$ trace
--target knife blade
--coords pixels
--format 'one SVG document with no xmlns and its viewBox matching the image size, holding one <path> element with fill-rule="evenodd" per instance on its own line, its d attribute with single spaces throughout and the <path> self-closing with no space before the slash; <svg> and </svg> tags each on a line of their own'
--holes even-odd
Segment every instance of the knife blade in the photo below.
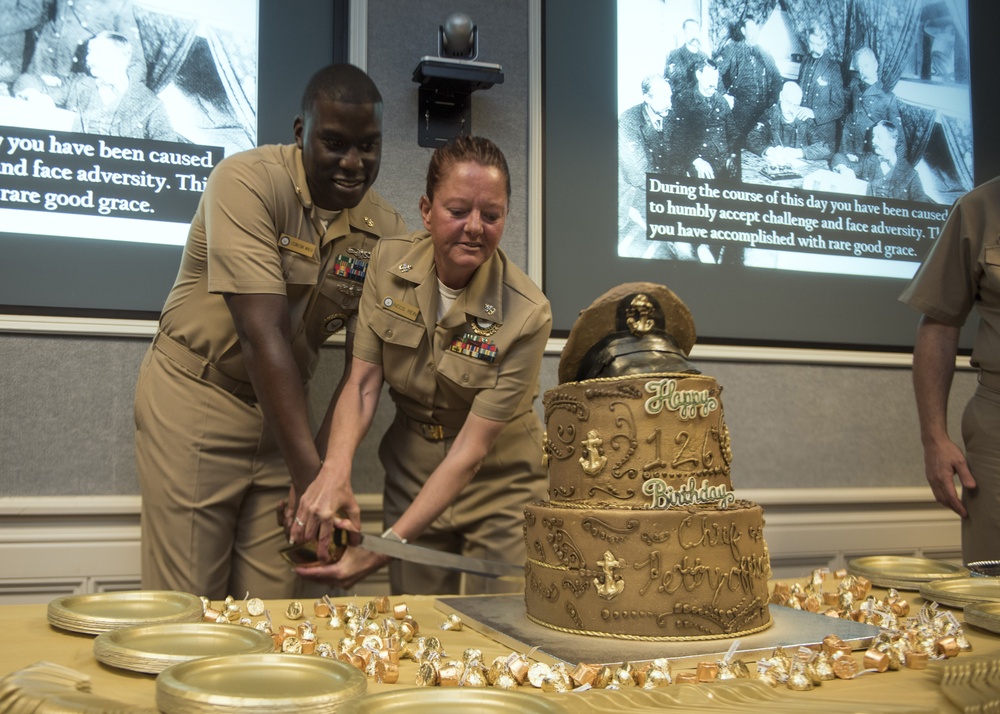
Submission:
<svg viewBox="0 0 1000 714">
<path fill-rule="evenodd" d="M 337 561 L 342 554 L 344 548 L 358 546 L 363 547 L 374 552 L 407 561 L 493 578 L 508 576 L 523 576 L 524 571 L 523 566 L 505 563 L 445 552 L 372 535 L 339 529 L 334 529 L 332 541 L 329 549 L 332 563 Z M 282 549 L 281 554 L 286 561 L 295 566 L 312 567 L 320 565 L 316 541 L 309 541 Z"/>
<path fill-rule="evenodd" d="M 524 576 L 524 566 L 483 559 L 446 552 L 367 534 L 334 529 L 332 547 L 341 546 L 360 546 L 374 552 L 406 561 L 489 577 Z"/>
</svg>

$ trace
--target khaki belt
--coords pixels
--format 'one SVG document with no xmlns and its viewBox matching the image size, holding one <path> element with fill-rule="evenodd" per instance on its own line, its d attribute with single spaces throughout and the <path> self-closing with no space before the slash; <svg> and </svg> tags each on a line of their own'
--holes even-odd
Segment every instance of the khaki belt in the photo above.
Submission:
<svg viewBox="0 0 1000 714">
<path fill-rule="evenodd" d="M 252 384 L 240 381 L 226 375 L 205 358 L 197 354 L 181 343 L 162 332 L 157 332 L 153 342 L 153 347 L 199 378 L 222 389 L 247 402 L 254 405 L 257 401 Z"/>
<path fill-rule="evenodd" d="M 399 420 L 408 428 L 420 434 L 426 439 L 430 441 L 441 441 L 447 438 L 452 438 L 456 436 L 459 430 L 450 428 L 439 424 L 434 424 L 422 422 L 411 418 L 401 412 L 397 412 Z"/>
<path fill-rule="evenodd" d="M 992 390 L 1000 391 L 1000 373 L 993 373 L 980 371 L 978 375 L 978 383 Z"/>
</svg>

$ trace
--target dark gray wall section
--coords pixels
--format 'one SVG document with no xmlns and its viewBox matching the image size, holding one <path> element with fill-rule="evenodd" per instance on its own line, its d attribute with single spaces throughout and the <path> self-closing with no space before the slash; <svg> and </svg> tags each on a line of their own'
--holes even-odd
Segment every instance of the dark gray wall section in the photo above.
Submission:
<svg viewBox="0 0 1000 714">
<path fill-rule="evenodd" d="M 912 486 L 925 484 L 908 369 L 748 363 L 701 362 L 698 367 L 724 384 L 723 401 L 733 440 L 735 484 L 738 488 Z M 0 334 L 0 496 L 108 495 L 137 493 L 132 445 L 132 398 L 137 371 L 149 340 L 142 338 L 118 338 Z M 410 78 L 420 56 L 436 53 L 436 27 L 453 11 L 466 11 L 480 27 L 480 60 L 504 65 L 505 83 L 474 94 L 473 131 L 491 137 L 505 150 L 512 169 L 515 193 L 503 247 L 523 266 L 527 252 L 526 230 L 527 102 L 527 1 L 446 3 L 434 1 L 369 0 L 369 69 L 384 94 L 386 109 L 384 162 L 377 188 L 403 212 L 411 226 L 418 226 L 417 200 L 421 194 L 429 150 L 416 146 L 417 85 Z M 374 447 L 392 412 L 385 394 L 376 424 L 355 465 L 355 489 L 362 494 L 381 491 L 381 474 Z M 313 417 L 319 420 L 342 369 L 342 349 L 326 349 L 311 394 Z M 974 377 L 968 372 L 957 375 L 950 416 L 953 436 L 957 436 L 962 406 L 974 388 Z M 555 386 L 558 358 L 550 355 L 543 364 L 542 389 Z"/>
</svg>

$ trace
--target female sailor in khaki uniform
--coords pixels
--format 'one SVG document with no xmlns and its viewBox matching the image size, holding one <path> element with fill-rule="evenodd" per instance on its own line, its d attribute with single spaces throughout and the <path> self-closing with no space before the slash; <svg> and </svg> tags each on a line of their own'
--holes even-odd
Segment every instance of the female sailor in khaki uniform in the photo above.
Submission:
<svg viewBox="0 0 1000 714">
<path fill-rule="evenodd" d="M 546 484 L 542 460 L 542 428 L 531 405 L 538 391 L 538 372 L 551 325 L 551 311 L 546 297 L 499 249 L 510 197 L 509 172 L 502 152 L 485 138 L 462 136 L 435 150 L 428 172 L 426 194 L 419 203 L 426 231 L 381 240 L 373 250 L 361 303 L 350 372 L 334 411 L 327 456 L 319 475 L 300 500 L 289 536 L 296 542 L 317 537 L 323 554 L 334 527 L 359 528 L 359 510 L 351 489 L 351 463 L 357 446 L 371 425 L 384 379 L 389 385 L 397 416 L 382 441 L 379 453 L 386 472 L 384 500 L 386 535 L 433 548 L 517 564 L 524 563 L 523 508 L 528 501 L 544 498 Z M 393 593 L 459 593 L 459 574 L 393 560 L 390 572 Z M 300 574 L 346 588 L 387 563 L 387 557 L 350 547 L 340 562 L 299 570 Z M 464 593 L 518 590 L 524 583 L 496 581 L 466 575 Z"/>
</svg>

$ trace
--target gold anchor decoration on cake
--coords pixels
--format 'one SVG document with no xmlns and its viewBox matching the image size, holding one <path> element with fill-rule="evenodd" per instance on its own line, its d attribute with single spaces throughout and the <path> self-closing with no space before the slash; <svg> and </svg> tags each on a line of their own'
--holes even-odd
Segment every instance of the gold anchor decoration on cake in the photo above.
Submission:
<svg viewBox="0 0 1000 714">
<path fill-rule="evenodd" d="M 596 430 L 591 429 L 587 434 L 587 438 L 581 442 L 583 449 L 583 455 L 579 458 L 579 462 L 585 474 L 589 476 L 596 476 L 602 471 L 608 460 L 604 455 L 603 448 L 603 441 Z"/>
<path fill-rule="evenodd" d="M 605 551 L 603 558 L 597 564 L 602 567 L 603 577 L 594 578 L 593 582 L 599 595 L 605 599 L 610 600 L 623 591 L 625 584 L 624 580 L 620 577 L 616 577 L 615 571 L 623 567 L 622 562 L 617 559 L 610 551 Z"/>
<path fill-rule="evenodd" d="M 640 337 L 646 334 L 655 326 L 654 317 L 655 307 L 647 295 L 640 293 L 633 298 L 627 310 L 627 316 L 626 323 L 632 335 Z"/>
</svg>

